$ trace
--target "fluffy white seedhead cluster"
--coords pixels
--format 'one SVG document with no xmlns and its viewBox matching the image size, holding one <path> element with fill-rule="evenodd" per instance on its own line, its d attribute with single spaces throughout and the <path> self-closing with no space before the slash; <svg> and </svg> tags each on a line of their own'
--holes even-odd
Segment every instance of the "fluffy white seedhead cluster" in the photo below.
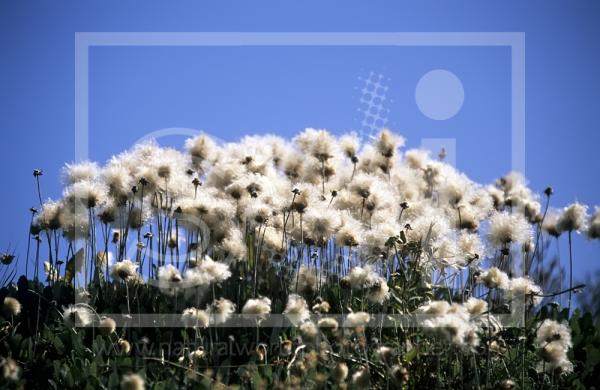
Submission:
<svg viewBox="0 0 600 390">
<path fill-rule="evenodd" d="M 433 301 L 418 308 L 417 313 L 423 316 L 422 326 L 429 332 L 435 335 L 440 336 L 450 343 L 460 347 L 469 348 L 475 347 L 480 344 L 479 334 L 485 331 L 488 335 L 491 332 L 496 333 L 500 328 L 500 324 L 494 316 L 488 313 L 488 307 L 487 302 L 475 298 L 471 298 L 463 304 L 450 304 L 445 301 Z"/>
<path fill-rule="evenodd" d="M 374 270 L 372 266 L 368 265 L 362 267 L 359 266 L 352 268 L 348 276 L 348 280 L 352 288 L 356 290 L 365 291 L 368 299 L 372 302 L 381 304 L 387 300 L 390 294 L 388 285 L 386 279 L 382 277 L 376 272 Z"/>
<path fill-rule="evenodd" d="M 71 305 L 63 309 L 63 314 L 62 312 L 63 322 L 69 327 L 84 327 L 88 326 L 92 323 L 93 319 L 93 313 L 87 306 L 79 305 Z"/>
<path fill-rule="evenodd" d="M 127 282 L 128 281 L 136 276 L 138 265 L 130 260 L 126 259 L 126 260 L 121 261 L 114 264 L 111 270 L 111 275 L 113 279 Z"/>
<path fill-rule="evenodd" d="M 171 264 L 159 267 L 158 272 L 158 286 L 162 291 L 171 295 L 176 293 L 181 289 L 186 289 L 185 291 L 188 295 L 196 293 L 196 288 L 205 288 L 214 283 L 220 283 L 228 279 L 231 275 L 228 265 L 223 263 L 214 261 L 210 257 L 206 256 L 199 262 L 194 259 L 189 263 L 194 265 L 189 268 L 182 274 L 179 269 Z"/>
<path fill-rule="evenodd" d="M 116 330 L 117 325 L 115 320 L 109 317 L 103 316 L 100 320 L 98 325 L 100 329 L 100 332 L 105 335 L 109 335 L 115 332 Z"/>
<path fill-rule="evenodd" d="M 185 327 L 200 329 L 206 328 L 210 325 L 220 325 L 225 323 L 229 320 L 236 309 L 236 305 L 232 302 L 224 298 L 219 298 L 214 301 L 204 309 L 200 309 L 193 307 L 188 308 L 184 310 L 181 316 L 181 320 Z"/>
<path fill-rule="evenodd" d="M 539 326 L 535 340 L 535 344 L 539 351 L 542 360 L 538 365 L 538 370 L 552 371 L 556 370 L 560 372 L 571 372 L 573 369 L 573 365 L 569 360 L 567 354 L 572 345 L 571 333 L 569 328 L 566 324 L 562 324 L 550 319 L 545 319 Z"/>
<path fill-rule="evenodd" d="M 600 210 L 597 206 L 593 215 L 588 217 L 588 206 L 578 202 L 574 202 L 561 210 L 553 209 L 549 210 L 546 217 L 543 222 L 543 228 L 545 232 L 554 237 L 559 237 L 562 233 L 579 232 L 585 231 L 590 239 L 596 239 L 600 238 Z"/>
<path fill-rule="evenodd" d="M 306 266 L 301 266 L 298 270 L 296 275 L 292 277 L 295 285 L 295 291 L 299 293 L 308 295 L 312 294 L 317 291 L 319 277 L 315 268 L 311 268 Z"/>
<path fill-rule="evenodd" d="M 3 310 L 6 315 L 15 317 L 18 316 L 21 312 L 22 307 L 20 302 L 15 298 L 9 297 L 5 297 L 3 303 Z"/>
<path fill-rule="evenodd" d="M 594 214 L 590 217 L 588 231 L 588 237 L 591 239 L 600 239 L 600 208 L 596 206 Z"/>
<path fill-rule="evenodd" d="M 391 249 L 386 243 L 391 235 L 396 235 L 408 225 L 407 234 L 411 239 L 428 240 L 445 260 L 462 265 L 476 255 L 483 257 L 484 247 L 474 236 L 461 236 L 461 247 L 448 251 L 447 239 L 455 242 L 460 232 L 477 234 L 482 223 L 489 219 L 488 243 L 496 247 L 527 240 L 530 234 L 529 223 L 541 220 L 539 202 L 520 175 L 512 173 L 487 188 L 475 183 L 449 165 L 431 158 L 428 153 L 420 150 L 400 152 L 405 140 L 385 129 L 370 144 L 361 145 L 355 135 L 334 136 L 324 130 L 307 129 L 290 142 L 275 136 L 250 136 L 238 143 L 218 144 L 205 135 L 188 140 L 185 152 L 160 147 L 151 141 L 113 157 L 104 167 L 90 162 L 67 165 L 64 170 L 65 197 L 58 201 L 47 201 L 36 217 L 36 229 L 62 230 L 68 239 L 88 237 L 90 208 L 99 220 L 123 230 L 141 228 L 158 213 L 176 216 L 183 227 L 193 231 L 200 227 L 210 232 L 209 244 L 213 253 L 245 261 L 246 250 L 240 239 L 240 222 L 265 229 L 264 251 L 272 259 L 285 255 L 284 247 L 292 240 L 318 245 L 333 239 L 339 246 L 358 247 L 364 259 L 385 257 Z M 563 221 L 564 228 L 581 228 L 581 210 L 575 207 Z M 284 218 L 289 211 L 296 213 L 294 218 Z"/>
<path fill-rule="evenodd" d="M 219 298 L 212 303 L 208 310 L 210 314 L 210 322 L 213 324 L 218 325 L 226 323 L 229 319 L 236 309 L 236 305 L 232 302 L 224 298 Z"/>
<path fill-rule="evenodd" d="M 312 304 L 325 283 L 339 283 L 368 306 L 385 304 L 391 296 L 390 279 L 406 276 L 399 271 L 415 266 L 430 286 L 444 283 L 462 284 L 462 276 L 469 275 L 469 289 L 489 288 L 495 297 L 538 303 L 543 291 L 526 277 L 510 280 L 507 273 L 513 265 L 526 264 L 537 244 L 533 234 L 543 222 L 543 232 L 559 238 L 562 232 L 587 231 L 589 238 L 600 238 L 600 210 L 589 219 L 586 206 L 575 203 L 561 211 L 541 209 L 540 197 L 531 191 L 522 175 L 513 172 L 489 185 L 480 185 L 425 150 L 403 150 L 404 138 L 384 129 L 367 144 L 361 144 L 355 133 L 337 137 L 322 129 L 308 128 L 289 141 L 273 135 L 244 137 L 240 142 L 220 144 L 204 134 L 186 141 L 184 151 L 160 147 L 154 142 L 146 142 L 111 158 L 103 167 L 91 162 L 67 165 L 63 171 L 64 191 L 62 200 L 48 200 L 36 214 L 31 233 L 59 232 L 77 248 L 83 242 L 99 242 L 91 236 L 102 231 L 112 247 L 91 262 L 104 274 L 113 257 L 110 273 L 114 281 L 142 283 L 142 261 L 152 262 L 145 277 L 158 280 L 158 286 L 170 295 L 185 287 L 187 291 L 231 283 L 232 270 L 251 270 L 251 278 L 256 292 L 271 264 L 285 279 L 291 293 L 284 312 L 293 323 L 303 325 L 307 338 L 319 327 L 337 328 L 337 324 L 318 319 L 316 325 L 308 320 L 307 298 Z M 427 323 L 430 329 L 446 329 L 445 337 L 457 345 L 476 346 L 479 329 L 492 326 L 474 318 L 488 309 L 482 302 L 470 300 L 459 306 L 433 302 L 421 310 L 436 316 Z M 230 301 L 218 300 L 204 310 L 189 307 L 181 317 L 186 326 L 202 327 L 226 321 L 236 308 Z M 269 298 L 248 299 L 240 311 L 262 320 L 272 311 Z M 344 326 L 365 326 L 371 318 L 365 312 L 348 314 Z M 46 270 L 51 281 L 62 277 L 50 261 Z M 499 268 L 479 269 L 486 263 L 493 263 Z M 330 310 L 320 306 L 312 310 L 317 314 Z M 137 248 L 135 261 L 133 255 L 122 248 Z M 78 316 L 79 307 L 65 314 Z M 159 251 L 148 256 L 147 250 Z"/>
<path fill-rule="evenodd" d="M 292 294 L 288 296 L 288 300 L 284 312 L 285 315 L 292 324 L 297 325 L 309 319 L 310 317 L 310 312 L 307 304 L 304 298 L 296 294 Z"/>
<path fill-rule="evenodd" d="M 485 285 L 488 289 L 508 289 L 510 284 L 509 278 L 507 274 L 496 267 L 492 267 L 484 272 L 480 274 L 478 280 Z"/>
<path fill-rule="evenodd" d="M 204 328 L 208 327 L 210 319 L 210 315 L 208 311 L 192 307 L 184 310 L 182 315 L 181 320 L 185 327 L 192 328 Z"/>
<path fill-rule="evenodd" d="M 362 312 L 356 312 L 352 313 L 349 313 L 346 317 L 344 322 L 344 326 L 354 328 L 359 327 L 363 327 L 367 325 L 371 319 L 370 313 Z"/>
<path fill-rule="evenodd" d="M 576 202 L 564 208 L 562 213 L 557 222 L 557 226 L 560 231 L 578 231 L 586 229 L 587 206 Z"/>
<path fill-rule="evenodd" d="M 250 315 L 254 317 L 258 322 L 263 321 L 266 317 L 271 311 L 271 299 L 264 297 L 263 298 L 253 299 L 249 299 L 244 305 L 242 309 L 242 314 L 246 315 Z"/>
<path fill-rule="evenodd" d="M 493 214 L 490 218 L 490 228 L 488 236 L 491 243 L 497 248 L 501 248 L 516 242 L 521 243 L 525 242 L 531 239 L 532 230 L 530 225 L 523 215 L 517 214 L 510 214 L 507 212 L 499 212 Z"/>
<path fill-rule="evenodd" d="M 519 299 L 523 300 L 527 304 L 531 304 L 536 305 L 540 304 L 543 298 L 542 295 L 543 293 L 541 287 L 537 285 L 530 279 L 526 277 L 518 277 L 510 280 L 508 288 L 508 298 L 513 301 L 515 301 Z"/>
<path fill-rule="evenodd" d="M 510 279 L 507 274 L 496 267 L 492 267 L 478 275 L 478 282 L 483 284 L 489 289 L 495 289 L 504 290 L 509 301 L 517 302 L 524 302 L 528 305 L 538 305 L 543 300 L 543 292 L 540 286 L 536 285 L 529 277 L 518 277 Z"/>
</svg>

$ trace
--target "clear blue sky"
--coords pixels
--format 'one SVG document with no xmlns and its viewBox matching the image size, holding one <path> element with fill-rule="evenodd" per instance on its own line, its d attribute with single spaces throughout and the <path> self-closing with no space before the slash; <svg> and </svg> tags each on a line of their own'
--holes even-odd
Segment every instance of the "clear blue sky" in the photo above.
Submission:
<svg viewBox="0 0 600 390">
<path fill-rule="evenodd" d="M 0 249 L 16 245 L 20 254 L 25 251 L 30 206 L 37 204 L 32 169 L 43 168 L 43 197 L 60 195 L 59 176 L 61 165 L 74 159 L 74 32 L 147 31 L 386 32 L 391 31 L 514 31 L 526 33 L 526 173 L 534 189 L 541 192 L 549 184 L 555 188 L 554 206 L 577 200 L 591 204 L 600 204 L 598 114 L 600 110 L 600 2 L 584 0 L 576 1 L 361 1 L 214 1 L 48 1 L 7 0 L 0 2 L 0 131 L 3 149 L 0 154 L 1 200 Z M 125 47 L 92 47 L 89 60 L 90 157 L 101 162 L 150 132 L 171 127 L 199 128 L 224 140 L 234 140 L 245 134 L 270 132 L 289 137 L 307 126 L 328 128 L 335 133 L 360 129 L 362 117 L 360 100 L 366 77 L 372 72 L 383 75 L 387 100 L 383 104 L 389 127 L 408 137 L 408 146 L 420 146 L 422 138 L 455 138 L 457 166 L 477 181 L 488 182 L 510 170 L 510 52 L 508 48 L 272 47 L 219 48 Z M 457 114 L 446 120 L 432 120 L 421 111 L 415 100 L 415 89 L 422 76 L 434 69 L 450 70 L 461 82 L 465 99 Z M 579 277 L 600 268 L 600 244 L 577 238 L 575 251 L 577 272 Z M 182 138 L 160 140 L 180 146 Z"/>
</svg>

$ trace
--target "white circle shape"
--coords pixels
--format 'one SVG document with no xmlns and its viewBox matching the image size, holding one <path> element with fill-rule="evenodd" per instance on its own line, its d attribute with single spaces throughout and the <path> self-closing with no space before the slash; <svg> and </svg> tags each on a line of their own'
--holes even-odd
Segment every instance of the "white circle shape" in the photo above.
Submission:
<svg viewBox="0 0 600 390">
<path fill-rule="evenodd" d="M 453 73 L 447 70 L 437 69 L 428 72 L 421 77 L 416 86 L 415 93 L 415 97 L 416 103 L 420 111 L 427 117 L 434 120 L 446 120 L 451 118 L 457 114 L 462 107 L 464 100 L 464 90 L 463 85 L 459 78 Z"/>
</svg>

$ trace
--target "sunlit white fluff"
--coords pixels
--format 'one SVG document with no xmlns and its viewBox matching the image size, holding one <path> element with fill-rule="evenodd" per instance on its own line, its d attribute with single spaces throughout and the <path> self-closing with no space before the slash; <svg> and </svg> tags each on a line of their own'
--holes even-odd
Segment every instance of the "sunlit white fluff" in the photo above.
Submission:
<svg viewBox="0 0 600 390">
<path fill-rule="evenodd" d="M 208 327 L 210 319 L 210 314 L 206 311 L 191 307 L 184 310 L 181 316 L 181 320 L 186 327 L 193 328 L 204 328 Z"/>
<path fill-rule="evenodd" d="M 353 162 L 352 159 L 357 157 L 359 146 L 359 141 L 358 137 L 355 133 L 351 133 L 343 136 L 339 139 L 340 146 L 345 156 Z"/>
<path fill-rule="evenodd" d="M 541 297 L 542 292 L 541 288 L 537 285 L 530 279 L 526 277 L 519 277 L 510 279 L 508 290 L 508 298 L 513 300 L 520 299 L 524 299 L 527 304 L 533 304 L 537 305 L 542 301 L 543 297 Z"/>
<path fill-rule="evenodd" d="M 170 292 L 180 286 L 183 279 L 181 273 L 177 268 L 171 264 L 158 268 L 158 274 L 159 288 L 164 291 L 168 291 Z"/>
<path fill-rule="evenodd" d="M 111 275 L 114 279 L 123 281 L 127 281 L 135 275 L 139 264 L 134 263 L 130 260 L 127 259 L 116 263 L 112 266 Z"/>
<path fill-rule="evenodd" d="M 213 157 L 217 151 L 217 146 L 215 142 L 209 137 L 204 135 L 200 135 L 193 138 L 186 140 L 185 147 L 190 156 L 191 156 L 192 162 L 197 169 L 201 169 L 204 162 L 213 158 Z"/>
<path fill-rule="evenodd" d="M 40 229 L 46 229 L 55 230 L 61 227 L 60 213 L 62 208 L 62 204 L 58 201 L 48 200 L 43 205 L 41 209 L 37 215 L 34 220 L 34 224 Z"/>
<path fill-rule="evenodd" d="M 0 357 L 0 370 L 2 377 L 6 382 L 11 381 L 18 381 L 21 375 L 21 368 L 13 358 L 7 357 Z M 8 382 L 4 385 L 8 387 Z"/>
<path fill-rule="evenodd" d="M 293 280 L 296 291 L 303 294 L 310 294 L 314 293 L 317 289 L 317 285 L 318 279 L 316 269 L 307 267 L 305 266 L 301 266 L 296 275 L 293 276 Z"/>
<path fill-rule="evenodd" d="M 405 142 L 404 138 L 398 135 L 393 133 L 388 129 L 383 129 L 377 137 L 376 144 L 377 149 L 380 154 L 387 158 L 391 158 L 395 155 L 397 148 L 404 146 Z"/>
<path fill-rule="evenodd" d="M 93 319 L 93 313 L 88 307 L 80 305 L 70 305 L 64 309 L 62 314 L 64 323 L 70 327 L 83 327 L 88 326 L 92 323 Z"/>
<path fill-rule="evenodd" d="M 453 314 L 448 314 L 446 315 L 425 320 L 423 325 L 427 331 L 445 338 L 449 342 L 462 347 L 473 347 L 479 345 L 479 338 L 476 332 L 477 331 L 476 327 L 459 315 Z"/>
<path fill-rule="evenodd" d="M 564 208 L 562 213 L 559 218 L 557 224 L 558 230 L 566 232 L 575 231 L 579 231 L 585 229 L 586 225 L 587 213 L 587 206 L 577 202 L 576 202 Z"/>
<path fill-rule="evenodd" d="M 326 301 L 322 301 L 313 305 L 312 309 L 314 312 L 322 314 L 327 313 L 329 312 L 331 308 L 330 304 Z"/>
<path fill-rule="evenodd" d="M 326 330 L 335 331 L 338 329 L 339 325 L 338 321 L 335 318 L 331 317 L 326 317 L 318 320 L 318 324 L 319 328 L 326 329 Z"/>
<path fill-rule="evenodd" d="M 319 330 L 317 326 L 311 321 L 306 321 L 302 323 L 301 323 L 299 327 L 299 329 L 304 339 L 311 341 L 315 339 L 318 335 L 319 334 Z"/>
<path fill-rule="evenodd" d="M 21 310 L 21 304 L 16 298 L 10 297 L 5 297 L 3 303 L 3 308 L 4 312 L 10 316 L 17 316 L 20 314 Z"/>
<path fill-rule="evenodd" d="M 348 375 L 349 370 L 347 364 L 343 362 L 339 362 L 334 368 L 332 371 L 332 376 L 333 378 L 337 383 L 341 383 L 345 381 Z"/>
<path fill-rule="evenodd" d="M 258 321 L 264 320 L 271 311 L 271 299 L 264 297 L 256 299 L 249 299 L 244 305 L 242 309 L 242 314 L 254 316 Z"/>
<path fill-rule="evenodd" d="M 600 207 L 596 207 L 595 210 L 594 214 L 590 217 L 589 224 L 587 232 L 588 237 L 591 239 L 600 239 Z"/>
<path fill-rule="evenodd" d="M 572 345 L 571 332 L 567 325 L 550 319 L 546 319 L 539 325 L 534 342 L 539 351 L 541 357 L 543 361 L 538 364 L 538 370 L 546 369 L 548 371 L 558 370 L 561 372 L 571 372 L 573 369 L 573 365 L 569 360 L 567 354 Z"/>
<path fill-rule="evenodd" d="M 531 227 L 522 215 L 518 214 L 510 214 L 506 212 L 494 213 L 490 218 L 490 225 L 488 235 L 488 239 L 493 246 L 497 248 L 502 248 L 512 243 L 521 243 L 530 239 L 532 234 Z"/>
<path fill-rule="evenodd" d="M 109 335 L 115 332 L 116 330 L 116 322 L 113 318 L 104 316 L 102 317 L 101 317 L 98 325 L 101 333 L 105 335 Z"/>
<path fill-rule="evenodd" d="M 100 206 L 105 202 L 106 198 L 105 187 L 99 183 L 91 181 L 78 181 L 66 188 L 63 194 L 64 200 L 74 207 L 80 205 L 87 208 L 92 208 Z"/>
<path fill-rule="evenodd" d="M 306 320 L 310 317 L 310 313 L 305 299 L 298 295 L 294 294 L 290 294 L 285 308 L 283 312 L 288 319 L 293 325 L 297 325 L 302 322 Z"/>
<path fill-rule="evenodd" d="M 127 168 L 119 164 L 110 164 L 101 171 L 101 177 L 105 184 L 106 184 L 108 197 L 115 201 L 116 205 L 123 205 L 128 198 L 133 195 L 132 190 L 134 183 L 129 171 Z"/>
<path fill-rule="evenodd" d="M 235 312 L 236 306 L 233 302 L 224 298 L 219 298 L 213 302 L 208 310 L 210 317 L 210 322 L 216 325 L 224 324 L 231 316 Z"/>
<path fill-rule="evenodd" d="M 486 256 L 485 247 L 481 240 L 479 235 L 465 232 L 461 232 L 458 237 L 457 242 L 457 249 L 464 262 L 465 261 L 468 263 L 482 259 Z"/>
<path fill-rule="evenodd" d="M 478 278 L 479 282 L 483 283 L 487 287 L 491 289 L 496 289 L 494 288 L 503 289 L 508 289 L 510 285 L 510 281 L 507 274 L 496 267 L 492 267 L 489 269 L 481 273 Z"/>
<path fill-rule="evenodd" d="M 299 146 L 301 150 L 320 160 L 326 160 L 334 156 L 335 140 L 326 130 L 319 129 L 307 128 L 294 139 L 294 142 Z"/>
<path fill-rule="evenodd" d="M 465 308 L 466 308 L 470 315 L 476 316 L 481 315 L 488 311 L 488 305 L 486 301 L 481 299 L 473 298 L 475 297 L 470 297 L 464 304 Z"/>
<path fill-rule="evenodd" d="M 245 260 L 247 253 L 247 247 L 245 244 L 243 235 L 240 229 L 236 228 L 231 228 L 233 229 L 229 229 L 221 245 L 221 247 L 224 251 L 226 255 L 234 260 L 239 261 Z"/>
<path fill-rule="evenodd" d="M 231 272 L 228 265 L 223 263 L 218 262 L 213 260 L 210 257 L 206 256 L 205 257 L 197 268 L 198 272 L 203 272 L 209 275 L 211 279 L 211 281 L 216 283 L 223 282 L 231 276 Z"/>
<path fill-rule="evenodd" d="M 390 289 L 387 282 L 385 278 L 381 277 L 378 277 L 371 286 L 368 287 L 368 291 L 367 296 L 368 300 L 374 303 L 382 304 L 389 299 L 390 295 Z"/>
<path fill-rule="evenodd" d="M 83 161 L 83 162 L 71 164 L 66 164 L 62 171 L 62 177 L 64 185 L 71 185 L 83 181 L 91 181 L 96 180 L 99 174 L 100 169 L 97 163 L 88 161 Z"/>
<path fill-rule="evenodd" d="M 371 318 L 369 314 L 365 312 L 355 312 L 353 313 L 349 313 L 344 321 L 344 326 L 347 327 L 361 327 L 365 326 L 369 322 Z"/>
<path fill-rule="evenodd" d="M 390 248 L 386 245 L 391 237 L 397 236 L 401 230 L 397 223 L 391 222 L 379 224 L 364 232 L 363 243 L 361 250 L 366 259 L 375 259 L 385 255 Z"/>
<path fill-rule="evenodd" d="M 321 243 L 325 242 L 334 235 L 339 228 L 341 223 L 339 213 L 335 210 L 328 208 L 323 207 L 319 208 L 310 208 L 304 217 L 304 224 L 307 236 L 317 243 Z"/>
<path fill-rule="evenodd" d="M 550 209 L 547 214 L 543 221 L 542 226 L 543 231 L 553 237 L 558 237 L 563 233 L 560 229 L 558 224 L 560 215 L 559 211 L 554 209 Z"/>
<path fill-rule="evenodd" d="M 417 310 L 418 313 L 433 315 L 438 316 L 446 314 L 450 308 L 450 304 L 445 301 L 432 301 L 419 307 Z"/>
<path fill-rule="evenodd" d="M 342 218 L 340 227 L 335 235 L 335 241 L 338 246 L 357 246 L 361 244 L 363 236 L 363 231 L 362 224 L 350 216 L 346 216 Z"/>
</svg>

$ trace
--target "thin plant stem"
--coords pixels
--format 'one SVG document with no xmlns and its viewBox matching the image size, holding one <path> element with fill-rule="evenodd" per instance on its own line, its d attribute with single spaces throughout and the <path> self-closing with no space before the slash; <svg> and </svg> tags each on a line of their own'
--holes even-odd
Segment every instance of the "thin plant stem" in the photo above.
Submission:
<svg viewBox="0 0 600 390">
<path fill-rule="evenodd" d="M 572 230 L 569 230 L 568 234 L 569 252 L 569 285 L 568 306 L 568 311 L 570 314 L 571 310 L 572 297 L 573 287 L 573 265 L 572 244 Z"/>
</svg>

